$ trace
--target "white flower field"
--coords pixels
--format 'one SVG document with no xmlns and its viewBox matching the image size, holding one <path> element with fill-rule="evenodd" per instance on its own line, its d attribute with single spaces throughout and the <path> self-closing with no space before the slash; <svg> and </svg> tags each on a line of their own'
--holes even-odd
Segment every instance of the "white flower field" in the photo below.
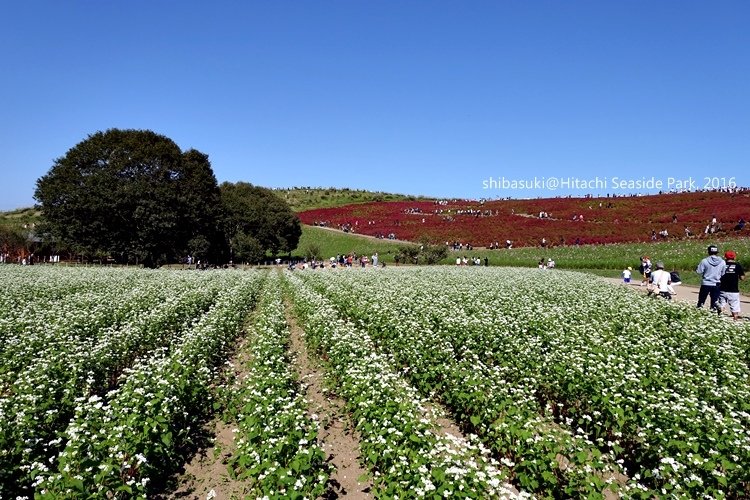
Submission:
<svg viewBox="0 0 750 500">
<path fill-rule="evenodd" d="M 472 267 L 311 270 L 290 273 L 273 270 L 176 271 L 6 265 L 0 269 L 0 498 L 139 498 L 168 495 L 184 465 L 195 455 L 200 431 L 214 418 L 233 426 L 235 445 L 227 462 L 229 480 L 242 483 L 248 498 L 311 498 L 331 496 L 334 469 L 327 459 L 320 421 L 310 409 L 290 345 L 290 321 L 298 322 L 307 351 L 316 359 L 359 441 L 359 461 L 372 485 L 370 495 L 383 498 L 745 498 L 750 496 L 750 327 L 690 306 L 647 297 L 581 273 Z M 445 418 L 461 429 L 462 436 L 445 431 Z"/>
</svg>

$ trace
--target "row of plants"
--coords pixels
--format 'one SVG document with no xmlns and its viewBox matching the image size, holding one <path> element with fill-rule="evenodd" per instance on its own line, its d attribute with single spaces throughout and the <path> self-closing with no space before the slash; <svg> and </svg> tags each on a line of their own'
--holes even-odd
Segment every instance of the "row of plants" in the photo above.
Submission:
<svg viewBox="0 0 750 500">
<path fill-rule="evenodd" d="M 5 335 L 9 333 L 3 321 L 12 320 L 11 325 L 15 325 L 19 316 L 27 314 L 32 311 L 47 309 L 54 306 L 55 302 L 61 298 L 79 291 L 91 289 L 99 287 L 110 278 L 108 273 L 103 273 L 93 276 L 88 272 L 75 272 L 65 267 L 35 266 L 20 267 L 11 265 L 0 265 L 0 281 L 4 284 L 3 293 L 0 298 L 0 335 Z M 0 353 L 5 348 L 5 341 L 0 346 Z"/>
<path fill-rule="evenodd" d="M 2 358 L 2 393 L 0 397 L 0 491 L 25 491 L 31 482 L 27 469 L 36 461 L 46 461 L 59 451 L 58 433 L 64 430 L 73 414 L 78 396 L 89 394 L 103 394 L 120 383 L 122 372 L 139 356 L 146 355 L 155 348 L 167 345 L 213 302 L 221 284 L 205 282 L 199 289 L 196 282 L 163 274 L 161 280 L 143 279 L 139 273 L 122 274 L 101 273 L 110 278 L 110 287 L 103 286 L 99 292 L 87 291 L 83 309 L 74 302 L 55 318 L 46 315 L 47 324 L 36 326 L 41 332 L 20 330 L 15 338 L 17 357 L 26 361 Z M 36 341 L 44 344 L 35 351 L 27 346 Z M 96 281 L 100 274 L 88 269 L 87 273 Z M 80 299 L 80 292 L 69 295 Z M 134 289 L 125 283 L 137 283 Z"/>
<path fill-rule="evenodd" d="M 195 432 L 213 411 L 214 387 L 220 378 L 220 369 L 241 331 L 246 312 L 252 307 L 263 280 L 259 273 L 230 273 L 217 274 L 223 285 L 213 306 L 195 322 L 172 347 L 163 347 L 136 362 L 132 368 L 126 370 L 127 378 L 123 384 L 104 395 L 92 394 L 77 398 L 75 412 L 67 428 L 58 438 L 65 445 L 50 467 L 44 462 L 36 462 L 28 469 L 38 498 L 89 496 L 112 498 L 146 497 L 162 479 L 182 463 Z"/>
<path fill-rule="evenodd" d="M 597 495 L 608 480 L 610 489 L 632 496 L 671 495 L 684 498 L 706 495 L 719 498 L 747 496 L 750 470 L 750 416 L 747 396 L 749 329 L 684 305 L 654 301 L 575 273 L 541 273 L 537 271 L 485 269 L 470 273 L 446 269 L 380 273 L 336 273 L 304 275 L 306 279 L 327 296 L 394 355 L 417 388 L 442 400 L 465 427 L 476 431 L 497 455 L 511 457 L 515 482 L 544 496 Z"/>
<path fill-rule="evenodd" d="M 5 299 L 16 305 L 3 312 L 1 334 L 4 340 L 0 349 L 0 383 L 6 383 L 13 379 L 18 371 L 27 369 L 30 361 L 46 357 L 48 353 L 94 336 L 102 328 L 117 324 L 126 319 L 129 314 L 147 309 L 153 305 L 157 295 L 166 285 L 146 274 L 107 270 L 100 273 L 85 269 L 73 270 L 39 266 L 33 266 L 34 272 L 28 272 L 29 267 L 3 266 L 2 271 L 10 289 Z M 59 281 L 67 287 L 66 291 L 46 283 Z M 31 275 L 37 279 L 28 280 Z"/>
<path fill-rule="evenodd" d="M 288 286 L 294 299 L 296 311 L 304 327 L 305 341 L 312 352 L 316 352 L 326 363 L 327 372 L 337 393 L 346 402 L 345 406 L 360 437 L 361 462 L 370 471 L 374 485 L 373 495 L 384 498 L 407 497 L 446 497 L 454 495 L 470 498 L 505 497 L 518 495 L 507 484 L 504 468 L 488 456 L 489 451 L 471 436 L 467 439 L 438 432 L 434 408 L 394 369 L 395 361 L 391 355 L 381 352 L 367 333 L 335 313 L 333 303 L 306 285 L 296 276 L 287 273 Z"/>
<path fill-rule="evenodd" d="M 468 431 L 478 434 L 498 459 L 512 466 L 511 480 L 524 490 L 545 496 L 582 496 L 595 497 L 607 490 L 613 492 L 633 490 L 632 485 L 623 484 L 623 470 L 611 455 L 603 453 L 584 436 L 556 423 L 552 417 L 540 414 L 534 388 L 508 382 L 504 369 L 468 352 L 464 342 L 438 328 L 443 318 L 437 315 L 442 308 L 425 307 L 427 301 L 442 301 L 438 295 L 431 298 L 424 288 L 410 287 L 411 299 L 405 302 L 402 296 L 391 293 L 386 300 L 382 290 L 375 295 L 368 278 L 376 278 L 374 272 L 360 277 L 365 283 L 366 291 L 358 289 L 355 282 L 323 275 L 317 276 L 305 275 L 305 280 L 332 300 L 337 310 L 368 331 L 383 350 L 393 353 L 396 363 L 422 395 L 437 399 L 449 409 L 456 421 Z M 446 320 L 456 325 L 462 324 L 463 314 L 457 313 L 455 305 Z M 422 317 L 425 313 L 429 315 L 426 322 Z"/>
<path fill-rule="evenodd" d="M 228 462 L 233 478 L 245 484 L 245 494 L 252 497 L 318 498 L 325 493 L 330 467 L 325 462 L 325 454 L 318 443 L 318 423 L 307 414 L 307 406 L 288 351 L 290 336 L 282 300 L 279 274 L 274 273 L 269 278 L 260 295 L 256 312 L 246 338 L 247 360 L 238 370 L 241 375 L 227 390 L 228 400 L 225 418 L 236 426 L 235 438 L 236 450 Z"/>
</svg>

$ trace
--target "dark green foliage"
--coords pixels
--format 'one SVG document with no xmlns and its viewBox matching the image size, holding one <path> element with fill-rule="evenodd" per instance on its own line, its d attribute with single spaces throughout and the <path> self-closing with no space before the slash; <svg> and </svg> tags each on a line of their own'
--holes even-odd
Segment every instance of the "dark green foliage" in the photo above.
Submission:
<svg viewBox="0 0 750 500">
<path fill-rule="evenodd" d="M 399 256 L 399 262 L 409 264 L 418 264 L 419 262 L 420 248 L 414 245 L 404 245 L 399 248 L 398 252 Z"/>
<path fill-rule="evenodd" d="M 431 265 L 436 264 L 448 257 L 448 249 L 446 245 L 425 245 L 422 249 L 421 253 L 424 259 L 424 263 Z"/>
<path fill-rule="evenodd" d="M 28 231 L 24 230 L 23 227 L 8 224 L 0 225 L 0 253 L 6 253 L 10 254 L 17 253 L 27 247 L 29 242 Z"/>
<path fill-rule="evenodd" d="M 266 255 L 265 251 L 258 240 L 252 236 L 240 231 L 231 238 L 231 242 L 234 258 L 239 261 L 253 264 L 260 263 Z"/>
<path fill-rule="evenodd" d="M 319 260 L 323 257 L 320 245 L 314 242 L 309 242 L 304 248 L 304 255 L 307 260 Z"/>
<path fill-rule="evenodd" d="M 301 225 L 298 218 L 285 202 L 268 189 L 255 186 L 241 181 L 235 184 L 225 182 L 220 186 L 222 206 L 225 214 L 225 233 L 229 238 L 234 253 L 240 251 L 236 244 L 243 239 L 242 235 L 251 235 L 265 252 L 269 252 L 273 255 L 290 252 L 296 248 L 301 234 Z"/>
<path fill-rule="evenodd" d="M 188 241 L 207 253 L 213 245 L 215 253 L 220 251 L 221 235 L 219 228 L 219 191 L 207 155 L 194 150 L 183 153 L 171 139 L 147 130 L 125 130 L 112 129 L 89 136 L 56 161 L 50 171 L 38 180 L 35 198 L 43 212 L 42 232 L 84 256 L 107 255 L 120 262 L 137 262 L 152 266 L 177 259 L 189 251 Z"/>
</svg>

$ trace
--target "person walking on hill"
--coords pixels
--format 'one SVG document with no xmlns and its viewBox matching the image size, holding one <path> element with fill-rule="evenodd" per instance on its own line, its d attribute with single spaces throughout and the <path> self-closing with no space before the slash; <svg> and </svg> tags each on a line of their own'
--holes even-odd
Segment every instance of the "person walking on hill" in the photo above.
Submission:
<svg viewBox="0 0 750 500">
<path fill-rule="evenodd" d="M 744 270 L 740 264 L 736 261 L 736 254 L 733 250 L 725 252 L 726 266 L 725 274 L 721 277 L 720 290 L 720 297 L 718 307 L 720 313 L 724 306 L 728 303 L 733 319 L 738 321 L 741 310 L 740 304 L 739 281 L 745 278 Z"/>
<path fill-rule="evenodd" d="M 710 309 L 716 310 L 720 292 L 720 284 L 721 278 L 726 269 L 726 263 L 718 255 L 718 248 L 714 245 L 710 245 L 707 250 L 708 254 L 699 264 L 696 271 L 701 276 L 702 280 L 698 298 L 697 307 L 701 308 L 705 302 L 706 298 L 710 296 Z"/>
</svg>

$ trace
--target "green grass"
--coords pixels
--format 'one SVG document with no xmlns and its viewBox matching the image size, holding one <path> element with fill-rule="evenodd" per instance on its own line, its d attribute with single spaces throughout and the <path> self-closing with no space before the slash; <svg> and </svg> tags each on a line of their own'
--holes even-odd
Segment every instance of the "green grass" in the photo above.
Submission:
<svg viewBox="0 0 750 500">
<path fill-rule="evenodd" d="M 541 258 L 553 258 L 559 267 L 569 269 L 611 269 L 620 271 L 629 266 L 637 270 L 642 255 L 648 255 L 653 262 L 663 261 L 668 270 L 675 269 L 679 271 L 694 270 L 700 260 L 706 256 L 706 249 L 709 244 L 717 244 L 722 252 L 730 249 L 737 252 L 739 260 L 745 267 L 750 267 L 750 239 L 742 238 L 721 240 L 682 240 L 665 242 L 600 245 L 568 246 L 543 249 L 539 248 L 522 248 L 491 250 L 478 250 L 470 252 L 451 252 L 451 256 L 444 263 L 455 262 L 456 255 L 478 256 L 483 259 L 487 255 L 490 265 L 532 267 L 536 265 Z"/>
<path fill-rule="evenodd" d="M 359 203 L 379 201 L 391 201 L 428 199 L 424 197 L 380 192 L 375 192 L 345 188 L 315 188 L 301 187 L 286 189 L 273 189 L 274 193 L 287 202 L 293 210 L 298 212 L 316 208 L 327 208 Z"/>
<path fill-rule="evenodd" d="M 17 226 L 25 224 L 30 224 L 39 222 L 41 214 L 41 211 L 34 208 L 23 208 L 10 211 L 0 212 L 0 224 L 5 225 L 12 225 Z"/>
<path fill-rule="evenodd" d="M 386 240 L 381 240 L 315 227 L 303 225 L 301 237 L 297 249 L 292 252 L 292 256 L 300 257 L 304 256 L 306 247 L 311 244 L 316 244 L 320 249 L 323 258 L 327 259 L 338 254 L 348 254 L 354 252 L 358 255 L 365 255 L 370 256 L 377 251 L 381 260 L 390 263 L 394 262 L 393 258 L 401 244 Z"/>
<path fill-rule="evenodd" d="M 558 268 L 588 271 L 600 270 L 607 276 L 619 277 L 622 270 L 629 266 L 633 268 L 635 277 L 640 277 L 637 271 L 641 255 L 648 255 L 654 263 L 662 260 L 668 270 L 678 270 L 687 284 L 699 284 L 694 270 L 701 259 L 706 256 L 706 249 L 709 244 L 717 244 L 722 252 L 730 249 L 737 252 L 739 262 L 750 271 L 750 239 L 736 238 L 720 240 L 698 239 L 648 243 L 635 243 L 592 246 L 568 246 L 543 249 L 531 247 L 493 250 L 479 249 L 471 251 L 451 251 L 441 264 L 455 264 L 455 259 L 461 256 L 487 258 L 491 266 L 535 267 L 541 258 L 554 258 Z M 319 245 L 324 257 L 354 251 L 360 254 L 378 251 L 381 256 L 390 255 L 390 261 L 399 244 L 384 240 L 379 240 L 303 225 L 303 234 L 298 248 L 292 255 L 302 256 L 307 245 L 312 242 Z"/>
</svg>

